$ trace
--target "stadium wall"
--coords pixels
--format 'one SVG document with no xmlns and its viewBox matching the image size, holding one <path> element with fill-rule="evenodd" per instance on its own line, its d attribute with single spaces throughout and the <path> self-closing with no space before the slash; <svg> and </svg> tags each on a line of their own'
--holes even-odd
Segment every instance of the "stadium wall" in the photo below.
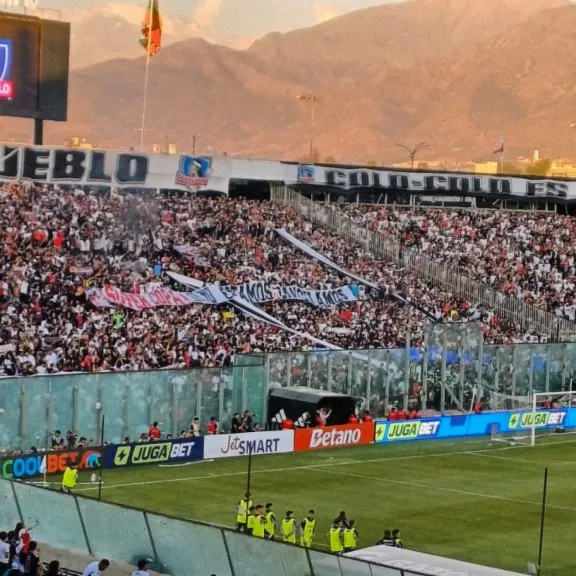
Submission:
<svg viewBox="0 0 576 576">
<path fill-rule="evenodd" d="M 261 540 L 222 527 L 149 513 L 138 509 L 102 502 L 83 497 L 70 495 L 18 482 L 0 480 L 0 526 L 9 527 L 20 521 L 29 527 L 39 518 L 41 523 L 34 529 L 35 539 L 63 555 L 68 563 L 73 556 L 107 558 L 115 562 L 134 566 L 140 558 L 151 559 L 150 568 L 159 573 L 181 576 L 216 574 L 220 576 L 243 576 L 249 574 L 264 576 L 311 576 L 329 574 L 333 576 L 351 576 L 382 573 L 382 568 L 376 565 L 373 573 L 369 562 L 320 552 L 278 542 Z M 425 576 L 425 573 L 410 569 L 390 567 L 386 569 L 386 576 Z"/>
</svg>

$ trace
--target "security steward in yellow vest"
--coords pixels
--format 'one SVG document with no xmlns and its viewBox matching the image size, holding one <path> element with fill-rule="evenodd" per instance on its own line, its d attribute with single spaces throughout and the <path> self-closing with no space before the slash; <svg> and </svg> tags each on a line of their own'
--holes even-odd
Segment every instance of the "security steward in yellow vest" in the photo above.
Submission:
<svg viewBox="0 0 576 576">
<path fill-rule="evenodd" d="M 240 500 L 237 509 L 237 516 L 236 520 L 237 524 L 237 531 L 246 532 L 247 528 L 247 520 L 249 508 L 253 506 L 253 502 L 250 497 L 251 497 L 251 493 L 246 493 L 244 499 Z"/>
<path fill-rule="evenodd" d="M 61 486 L 62 492 L 67 493 L 71 493 L 73 488 L 77 485 L 78 481 L 78 471 L 76 465 L 72 464 L 73 465 L 68 466 L 64 472 Z"/>
<path fill-rule="evenodd" d="M 281 525 L 281 529 L 283 541 L 287 543 L 296 544 L 296 529 L 297 531 L 296 521 L 293 517 L 293 510 L 288 510 L 285 517 L 282 521 Z"/>
<path fill-rule="evenodd" d="M 300 546 L 307 548 L 311 548 L 316 525 L 315 512 L 313 509 L 310 509 L 306 518 L 301 522 L 300 529 Z"/>
<path fill-rule="evenodd" d="M 247 534 L 248 534 L 252 535 L 254 522 L 254 514 L 255 508 L 254 506 L 250 506 L 247 521 L 247 526 L 246 530 Z"/>
<path fill-rule="evenodd" d="M 265 528 L 265 538 L 269 540 L 273 540 L 275 535 L 276 527 L 276 519 L 275 515 L 273 511 L 273 503 L 266 503 L 265 521 L 266 519 Z"/>
<path fill-rule="evenodd" d="M 252 534 L 255 537 L 265 539 L 265 528 L 266 520 L 265 515 L 264 508 L 261 504 L 256 506 L 254 512 L 254 516 Z"/>
<path fill-rule="evenodd" d="M 355 520 L 348 520 L 349 528 L 344 528 L 343 535 L 344 552 L 351 552 L 357 548 L 358 537 L 358 533 L 355 526 Z"/>
<path fill-rule="evenodd" d="M 342 520 L 339 518 L 335 518 L 333 523 L 330 529 L 328 534 L 329 538 L 330 551 L 335 554 L 339 554 L 343 552 L 344 549 L 342 537 Z"/>
</svg>

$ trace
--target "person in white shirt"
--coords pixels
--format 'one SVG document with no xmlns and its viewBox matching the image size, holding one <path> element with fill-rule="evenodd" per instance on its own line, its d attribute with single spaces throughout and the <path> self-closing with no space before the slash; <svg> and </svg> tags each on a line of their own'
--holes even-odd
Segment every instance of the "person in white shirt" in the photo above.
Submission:
<svg viewBox="0 0 576 576">
<path fill-rule="evenodd" d="M 83 572 L 82 576 L 98 576 L 110 566 L 110 563 L 108 559 L 103 559 L 99 561 L 94 561 L 87 565 Z"/>
<path fill-rule="evenodd" d="M 10 556 L 10 546 L 7 540 L 7 533 L 3 530 L 0 534 L 0 574 L 4 574 L 8 570 L 9 566 Z"/>
<path fill-rule="evenodd" d="M 139 559 L 137 566 L 137 570 L 133 571 L 132 576 L 150 576 L 147 570 L 149 562 L 145 559 L 141 559 L 140 561 Z"/>
</svg>

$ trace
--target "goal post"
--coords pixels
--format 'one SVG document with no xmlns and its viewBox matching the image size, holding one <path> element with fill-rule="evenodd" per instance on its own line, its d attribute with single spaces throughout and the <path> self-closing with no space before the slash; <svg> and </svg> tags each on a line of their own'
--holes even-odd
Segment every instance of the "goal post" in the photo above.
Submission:
<svg viewBox="0 0 576 576">
<path fill-rule="evenodd" d="M 548 392 L 534 393 L 532 396 L 532 409 L 530 417 L 530 445 L 535 447 L 537 438 L 557 433 L 566 433 L 565 422 L 567 414 L 567 410 L 576 407 L 576 391 L 570 391 L 566 392 Z"/>
<path fill-rule="evenodd" d="M 569 409 L 576 408 L 576 391 L 569 392 L 553 392 L 535 393 L 529 396 L 517 397 L 511 397 L 502 396 L 502 408 L 510 412 L 510 416 L 507 428 L 503 432 L 499 425 L 494 425 L 491 430 L 491 442 L 501 442 L 514 446 L 518 445 L 535 446 L 539 438 L 548 437 L 559 434 L 576 434 L 576 428 L 566 429 L 566 423 Z"/>
</svg>

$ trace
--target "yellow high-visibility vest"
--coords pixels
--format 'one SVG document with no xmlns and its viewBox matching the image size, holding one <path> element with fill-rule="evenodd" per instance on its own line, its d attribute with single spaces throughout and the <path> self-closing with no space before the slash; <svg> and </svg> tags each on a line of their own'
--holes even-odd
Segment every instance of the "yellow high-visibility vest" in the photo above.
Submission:
<svg viewBox="0 0 576 576">
<path fill-rule="evenodd" d="M 282 522 L 282 527 L 281 525 L 283 540 L 284 542 L 288 542 L 294 544 L 296 543 L 296 521 L 292 518 L 285 518 Z"/>
<path fill-rule="evenodd" d="M 343 551 L 343 545 L 341 539 L 341 529 L 338 527 L 331 527 L 329 533 L 329 538 L 330 548 L 331 552 L 335 553 L 339 553 Z"/>
<path fill-rule="evenodd" d="M 244 499 L 239 502 L 237 513 L 237 523 L 244 524 L 247 522 L 247 511 L 253 504 L 252 500 L 247 501 Z"/>
</svg>

